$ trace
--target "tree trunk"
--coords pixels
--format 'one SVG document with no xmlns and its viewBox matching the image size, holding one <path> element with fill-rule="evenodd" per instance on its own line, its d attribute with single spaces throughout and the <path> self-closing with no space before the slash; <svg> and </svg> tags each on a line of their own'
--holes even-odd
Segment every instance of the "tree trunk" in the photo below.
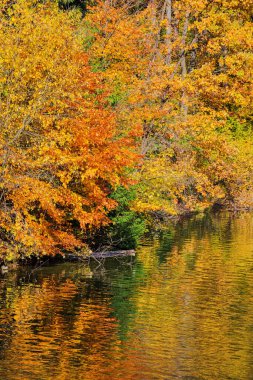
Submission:
<svg viewBox="0 0 253 380">
<path fill-rule="evenodd" d="M 167 53 L 166 62 L 168 65 L 171 64 L 172 56 L 172 0 L 166 0 L 166 15 L 168 23 L 167 30 L 167 44 L 168 48 L 167 49 Z"/>
<path fill-rule="evenodd" d="M 182 33 L 182 47 L 180 61 L 182 78 L 185 79 L 187 74 L 186 54 L 186 41 L 188 30 L 190 12 L 186 10 L 186 13 L 184 25 Z M 188 111 L 187 96 L 185 88 L 184 88 L 182 92 L 181 105 L 181 113 L 184 119 L 185 118 L 187 117 Z"/>
</svg>

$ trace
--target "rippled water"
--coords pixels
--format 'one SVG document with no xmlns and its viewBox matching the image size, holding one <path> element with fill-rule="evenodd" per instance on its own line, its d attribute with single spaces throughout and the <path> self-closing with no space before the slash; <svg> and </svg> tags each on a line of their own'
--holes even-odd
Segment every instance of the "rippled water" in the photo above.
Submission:
<svg viewBox="0 0 253 380">
<path fill-rule="evenodd" d="M 108 260 L 100 267 L 96 262 L 89 268 L 79 264 L 66 264 L 32 270 L 11 272 L 0 278 L 0 380 L 10 380 L 119 379 L 150 380 L 154 379 L 213 380 L 253 380 L 253 214 L 230 215 L 224 214 L 199 216 L 168 227 L 160 236 L 147 239 L 138 250 L 137 258 L 133 260 Z"/>
</svg>

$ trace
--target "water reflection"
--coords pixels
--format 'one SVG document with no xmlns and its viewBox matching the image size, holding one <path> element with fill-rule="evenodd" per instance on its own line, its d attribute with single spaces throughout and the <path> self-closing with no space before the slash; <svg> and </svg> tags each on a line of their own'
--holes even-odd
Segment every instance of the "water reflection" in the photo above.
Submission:
<svg viewBox="0 0 253 380">
<path fill-rule="evenodd" d="M 74 264 L 67 264 L 40 269 L 31 273 L 23 272 L 9 273 L 0 279 L 0 379 L 6 380 L 91 379 L 124 379 L 149 380 L 153 379 L 216 380 L 253 380 L 253 215 L 245 213 L 237 216 L 229 214 L 199 216 L 170 227 L 159 237 L 147 239 L 138 252 L 138 259 L 134 262 L 109 261 L 103 268 L 87 267 Z"/>
</svg>

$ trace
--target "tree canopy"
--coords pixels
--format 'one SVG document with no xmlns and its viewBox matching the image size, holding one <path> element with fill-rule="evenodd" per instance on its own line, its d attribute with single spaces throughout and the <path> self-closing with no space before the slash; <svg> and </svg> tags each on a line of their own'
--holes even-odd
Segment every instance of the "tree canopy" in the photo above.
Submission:
<svg viewBox="0 0 253 380">
<path fill-rule="evenodd" d="M 121 210 L 121 198 L 111 196 L 116 190 L 135 184 L 135 198 L 130 197 L 121 220 L 117 213 L 110 214 L 123 227 L 126 215 L 158 213 L 171 215 L 204 209 L 218 203 L 238 207 L 251 207 L 253 202 L 252 96 L 253 38 L 252 34 L 251 1 L 203 0 L 182 0 L 74 1 L 2 0 L 0 7 L 0 172 L 0 256 L 12 258 L 32 254 L 52 254 L 82 246 L 88 233 L 110 223 L 108 216 L 112 209 Z"/>
<path fill-rule="evenodd" d="M 0 221 L 2 242 L 1 253 L 12 256 L 31 253 L 54 254 L 64 248 L 71 249 L 82 244 L 81 237 L 85 230 L 100 226 L 107 222 L 107 212 L 115 206 L 115 201 L 107 196 L 119 185 L 127 183 L 125 169 L 133 165 L 136 155 L 131 147 L 132 139 L 126 134 L 119 133 L 114 113 L 107 104 L 107 91 L 98 76 L 90 71 L 86 56 L 83 52 L 77 33 L 77 20 L 70 15 L 59 11 L 57 6 L 49 2 L 41 4 L 33 0 L 19 0 L 13 5 L 9 5 L 7 1 L 1 5 L 0 52 L 1 65 L 0 72 L 1 114 L 0 118 L 1 130 L 0 138 L 1 170 L 1 206 Z M 76 225 L 80 229 L 78 237 L 73 231 Z"/>
</svg>

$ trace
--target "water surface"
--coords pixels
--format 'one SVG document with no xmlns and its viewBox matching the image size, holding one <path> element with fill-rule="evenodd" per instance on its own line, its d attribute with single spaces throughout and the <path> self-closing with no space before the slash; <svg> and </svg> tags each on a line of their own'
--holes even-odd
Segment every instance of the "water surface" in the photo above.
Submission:
<svg viewBox="0 0 253 380">
<path fill-rule="evenodd" d="M 99 266 L 96 262 L 90 267 L 78 264 L 63 264 L 52 267 L 44 267 L 33 270 L 12 272 L 0 277 L 0 380 L 75 380 L 106 379 L 135 380 L 172 379 L 195 380 L 253 380 L 253 214 L 245 213 L 239 215 L 223 214 L 198 216 L 168 227 L 159 235 L 147 237 L 138 251 L 137 258 L 132 260 L 110 260 Z"/>
</svg>

